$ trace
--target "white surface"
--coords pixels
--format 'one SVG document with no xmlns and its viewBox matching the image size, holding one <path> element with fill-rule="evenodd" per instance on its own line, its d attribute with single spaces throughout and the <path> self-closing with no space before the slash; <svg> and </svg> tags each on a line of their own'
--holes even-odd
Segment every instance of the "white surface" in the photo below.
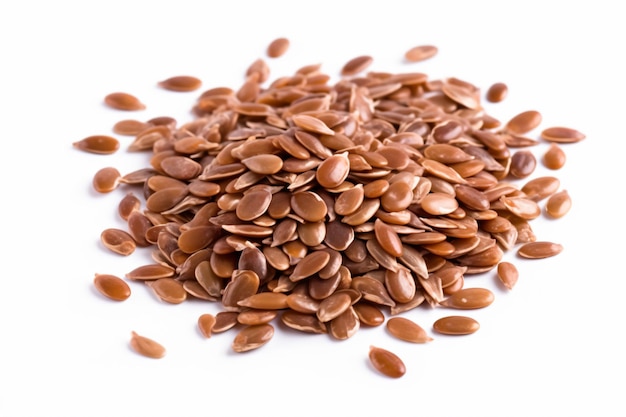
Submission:
<svg viewBox="0 0 626 417">
<path fill-rule="evenodd" d="M 623 416 L 624 357 L 623 254 L 624 225 L 622 203 L 623 157 L 624 31 L 616 1 L 581 2 L 411 2 L 389 0 L 382 2 L 234 2 L 101 2 L 39 1 L 0 5 L 0 103 L 2 119 L 3 269 L 0 290 L 0 416 L 199 416 L 208 415 L 303 416 L 338 415 L 517 416 Z M 90 155 L 73 150 L 70 143 L 92 134 L 110 134 L 112 125 L 121 118 L 172 115 L 184 121 L 197 94 L 175 94 L 158 89 L 154 83 L 172 75 L 189 74 L 202 78 L 205 87 L 240 85 L 246 65 L 264 55 L 266 44 L 279 35 L 292 39 L 286 56 L 269 62 L 273 77 L 285 75 L 306 64 L 321 62 L 326 72 L 335 75 L 346 60 L 365 53 L 376 58 L 371 70 L 425 72 L 432 78 L 455 76 L 472 82 L 484 89 L 497 80 L 510 84 L 508 100 L 488 109 L 502 121 L 523 110 L 537 109 L 545 116 L 542 126 L 567 125 L 587 133 L 586 141 L 566 148 L 568 163 L 557 175 L 574 200 L 573 210 L 562 220 L 532 222 L 539 239 L 562 242 L 566 249 L 560 256 L 544 261 L 517 262 L 522 277 L 513 291 L 507 293 L 495 285 L 493 274 L 468 279 L 469 284 L 493 287 L 497 297 L 491 307 L 470 313 L 483 325 L 477 334 L 459 338 L 436 336 L 428 345 L 412 345 L 393 340 L 383 328 L 363 329 L 349 341 L 335 342 L 324 336 L 299 335 L 279 329 L 274 339 L 262 349 L 242 355 L 230 352 L 231 333 L 204 340 L 194 326 L 199 313 L 217 311 L 217 306 L 194 302 L 176 306 L 159 303 L 144 287 L 133 285 L 133 297 L 120 304 L 100 298 L 91 285 L 95 271 L 121 275 L 148 259 L 141 252 L 125 259 L 101 249 L 98 238 L 102 228 L 122 225 L 114 212 L 124 191 L 99 196 L 90 189 L 94 171 L 108 164 L 126 172 L 146 166 L 146 155 L 129 155 L 123 150 L 112 156 Z M 407 374 L 399 380 L 384 378 L 368 367 L 367 354 L 370 344 L 388 348 L 406 360 Z M 107 110 L 102 104 L 103 95 L 117 90 L 135 93 L 149 105 L 146 111 L 131 114 Z M 131 329 L 160 341 L 169 351 L 163 360 L 150 360 L 134 354 L 127 346 Z M 441 52 L 433 60 L 408 66 L 401 61 L 405 50 L 417 44 L 436 44 Z M 421 308 L 406 315 L 426 327 L 449 311 Z"/>
</svg>

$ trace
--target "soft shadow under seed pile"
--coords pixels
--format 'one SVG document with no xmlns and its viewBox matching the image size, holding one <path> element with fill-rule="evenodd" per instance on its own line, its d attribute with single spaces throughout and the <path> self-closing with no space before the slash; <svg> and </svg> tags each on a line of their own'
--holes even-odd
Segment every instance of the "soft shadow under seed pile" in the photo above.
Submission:
<svg viewBox="0 0 626 417">
<path fill-rule="evenodd" d="M 122 175 L 116 168 L 106 167 L 94 174 L 93 187 L 104 194 L 123 186 L 129 190 L 119 205 L 119 215 L 129 224 L 126 230 L 106 228 L 100 237 L 105 247 L 126 257 L 138 247 L 151 247 L 154 262 L 129 271 L 124 279 L 110 275 L 95 275 L 95 287 L 112 300 L 123 301 L 131 295 L 127 281 L 146 283 L 160 300 L 174 304 L 193 298 L 221 303 L 224 312 L 198 317 L 199 330 L 206 337 L 238 327 L 231 347 L 238 353 L 261 347 L 273 337 L 275 319 L 297 330 L 347 340 L 362 326 L 386 325 L 391 336 L 414 344 L 433 341 L 425 329 L 401 314 L 421 306 L 459 311 L 487 307 L 495 297 L 489 289 L 465 287 L 465 276 L 495 270 L 504 287 L 512 289 L 519 277 L 515 265 L 501 260 L 505 251 L 515 250 L 524 258 L 543 258 L 556 255 L 564 248 L 558 243 L 538 241 L 529 222 L 543 214 L 557 218 L 566 214 L 572 202 L 553 175 L 530 179 L 538 162 L 555 171 L 563 166 L 566 157 L 559 144 L 578 142 L 585 136 L 572 128 L 557 127 L 545 128 L 537 139 L 525 135 L 539 126 L 543 117 L 535 110 L 523 111 L 503 124 L 483 109 L 479 87 L 455 77 L 433 80 L 421 72 L 391 73 L 365 72 L 374 60 L 368 55 L 348 60 L 335 84 L 319 65 L 306 65 L 291 75 L 270 79 L 270 68 L 263 58 L 251 63 L 239 88 L 217 87 L 201 92 L 193 108 L 194 120 L 181 125 L 173 118 L 161 117 L 146 121 L 125 118 L 113 127 L 114 133 L 134 137 L 127 150 L 151 152 L 150 165 Z M 479 323 L 469 316 L 451 314 L 438 319 L 431 330 L 441 334 L 464 335 L 478 331 Z M 406 371 L 400 357 L 373 345 L 368 352 L 373 366 L 388 377 L 401 377 Z M 105 154 L 119 151 L 116 137 L 97 135 L 74 143 L 82 151 Z M 159 82 L 158 87 L 177 92 L 197 91 L 202 84 L 198 77 L 176 76 Z M 131 94 L 116 92 L 104 98 L 109 107 L 129 111 L 145 109 L 146 105 Z M 132 331 L 131 347 L 147 357 L 161 358 L 166 352 L 161 345 Z M 433 57 L 438 49 L 427 45 L 410 49 L 405 56 L 409 64 Z M 507 97 L 507 85 L 497 82 L 487 90 L 486 100 L 495 103 Z M 269 44 L 267 57 L 276 58 L 286 53 L 290 42 L 282 37 Z M 543 140 L 553 144 L 545 155 L 538 159 L 531 149 Z M 519 188 L 515 183 L 527 177 L 527 182 Z M 545 211 L 539 204 L 547 199 Z"/>
</svg>

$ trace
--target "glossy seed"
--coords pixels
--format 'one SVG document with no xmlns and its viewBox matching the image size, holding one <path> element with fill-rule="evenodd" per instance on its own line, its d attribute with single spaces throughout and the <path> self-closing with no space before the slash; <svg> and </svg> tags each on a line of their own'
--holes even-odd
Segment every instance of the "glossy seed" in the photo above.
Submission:
<svg viewBox="0 0 626 417">
<path fill-rule="evenodd" d="M 248 326 L 244 327 L 235 337 L 231 346 L 234 351 L 240 353 L 256 349 L 268 343 L 274 335 L 274 327 L 270 324 L 259 324 L 261 325 Z"/>
<path fill-rule="evenodd" d="M 446 316 L 435 321 L 433 325 L 433 330 L 439 333 L 449 335 L 468 335 L 474 333 L 479 330 L 480 326 L 476 320 L 472 318 L 464 316 Z"/>
<path fill-rule="evenodd" d="M 410 62 L 419 62 L 434 57 L 438 52 L 438 48 L 433 45 L 419 45 L 409 49 L 405 53 L 405 59 Z"/>
<path fill-rule="evenodd" d="M 113 154 L 119 149 L 120 145 L 119 141 L 114 137 L 103 135 L 94 135 L 86 137 L 79 141 L 73 143 L 73 146 L 77 149 L 87 152 L 97 154 Z"/>
<path fill-rule="evenodd" d="M 403 361 L 395 354 L 385 349 L 373 346 L 370 346 L 369 357 L 371 363 L 374 368 L 384 375 L 393 378 L 399 378 L 406 374 L 406 367 Z"/>
<path fill-rule="evenodd" d="M 555 218 L 560 218 L 569 212 L 572 206 L 572 200 L 567 190 L 563 190 L 556 193 L 549 197 L 546 203 L 545 207 L 545 211 L 550 217 Z"/>
<path fill-rule="evenodd" d="M 554 170 L 558 170 L 564 166 L 566 161 L 566 155 L 562 147 L 554 142 L 550 144 L 550 145 L 548 150 L 544 153 L 543 158 L 543 163 L 546 168 Z"/>
<path fill-rule="evenodd" d="M 102 193 L 108 193 L 116 189 L 120 183 L 121 175 L 117 169 L 113 167 L 106 167 L 98 170 L 94 175 L 92 182 L 93 187 L 97 192 Z"/>
<path fill-rule="evenodd" d="M 575 143 L 585 139 L 586 136 L 582 133 L 574 129 L 565 127 L 551 127 L 546 129 L 541 132 L 541 137 L 545 140 L 550 142 L 563 143 Z"/>
<path fill-rule="evenodd" d="M 499 279 L 506 288 L 510 290 L 514 287 L 517 282 L 519 277 L 519 273 L 517 267 L 513 264 L 509 262 L 503 261 L 498 264 L 497 269 L 497 275 Z"/>
<path fill-rule="evenodd" d="M 350 163 L 346 152 L 342 153 L 336 154 L 323 161 L 318 167 L 316 171 L 316 179 L 319 185 L 325 188 L 331 189 L 337 187 L 343 183 L 347 177 L 350 171 Z"/>
<path fill-rule="evenodd" d="M 181 303 L 187 299 L 187 292 L 185 291 L 181 282 L 172 278 L 162 278 L 150 282 L 149 286 L 160 300 L 168 303 L 175 304 Z"/>
<path fill-rule="evenodd" d="M 464 288 L 454 293 L 440 303 L 440 305 L 447 307 L 459 309 L 477 309 L 486 307 L 492 304 L 495 298 L 493 292 L 485 288 Z"/>
<path fill-rule="evenodd" d="M 103 231 L 100 237 L 101 241 L 106 248 L 120 255 L 127 256 L 133 253 L 136 248 L 136 243 L 130 234 L 124 230 L 113 228 L 108 228 Z"/>
<path fill-rule="evenodd" d="M 202 84 L 201 80 L 196 77 L 184 75 L 174 76 L 161 81 L 157 84 L 162 88 L 172 91 L 181 92 L 187 92 L 194 91 L 200 88 Z"/>
<path fill-rule="evenodd" d="M 517 253 L 522 257 L 532 259 L 540 259 L 555 256 L 562 252 L 563 248 L 561 244 L 545 241 L 536 241 L 534 242 L 530 242 L 523 245 L 519 248 Z"/>
<path fill-rule="evenodd" d="M 508 93 L 508 86 L 504 83 L 498 82 L 491 85 L 487 91 L 486 96 L 487 101 L 494 103 L 502 102 L 506 97 Z"/>
<path fill-rule="evenodd" d="M 541 114 L 537 111 L 533 110 L 529 110 L 520 113 L 516 115 L 507 122 L 506 126 L 506 130 L 511 133 L 521 135 L 529 132 L 539 126 L 542 120 Z"/>
<path fill-rule="evenodd" d="M 138 98 L 133 95 L 127 93 L 121 92 L 116 92 L 107 95 L 104 100 L 105 104 L 110 107 L 114 109 L 128 111 L 136 111 L 145 109 L 146 107 Z"/>
<path fill-rule="evenodd" d="M 205 338 L 209 338 L 212 336 L 213 330 L 216 324 L 216 317 L 212 314 L 206 313 L 199 316 L 197 324 L 198 324 L 198 328 L 201 333 Z"/>
<path fill-rule="evenodd" d="M 131 290 L 127 283 L 122 279 L 114 275 L 108 274 L 96 274 L 93 282 L 95 287 L 100 293 L 109 298 L 116 301 L 123 301 L 129 298 L 131 294 Z"/>
<path fill-rule="evenodd" d="M 166 353 L 166 349 L 159 343 L 151 339 L 144 336 L 140 335 L 133 331 L 131 334 L 130 346 L 135 352 L 139 354 L 150 358 L 157 359 L 164 357 Z"/>
<path fill-rule="evenodd" d="M 425 343 L 433 340 L 426 332 L 423 328 L 413 321 L 403 317 L 393 317 L 387 320 L 386 327 L 389 333 L 393 336 L 401 340 L 413 343 Z"/>
</svg>

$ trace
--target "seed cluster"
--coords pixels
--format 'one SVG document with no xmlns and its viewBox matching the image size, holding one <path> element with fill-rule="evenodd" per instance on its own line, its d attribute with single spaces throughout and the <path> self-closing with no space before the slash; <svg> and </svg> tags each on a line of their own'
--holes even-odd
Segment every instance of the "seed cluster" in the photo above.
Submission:
<svg viewBox="0 0 626 417">
<path fill-rule="evenodd" d="M 365 72 L 374 58 L 359 55 L 340 69 L 341 80 L 333 84 L 318 64 L 304 66 L 293 74 L 269 81 L 269 67 L 262 58 L 252 63 L 240 88 L 218 87 L 201 92 L 193 108 L 196 119 L 181 125 L 167 116 L 144 121 L 124 119 L 112 127 L 115 133 L 134 137 L 127 150 L 151 152 L 150 166 L 123 175 L 110 166 L 98 171 L 92 180 L 95 190 L 106 194 L 121 186 L 129 188 L 117 209 L 128 230 L 108 228 L 101 233 L 102 244 L 115 253 L 128 256 L 138 247 L 151 247 L 153 262 L 126 273 L 127 280 L 146 283 L 160 301 L 177 304 L 190 297 L 220 303 L 224 311 L 198 317 L 198 328 L 205 337 L 239 327 L 231 348 L 238 353 L 258 348 L 272 340 L 275 319 L 295 330 L 347 340 L 362 326 L 379 326 L 386 322 L 389 334 L 410 343 L 425 343 L 433 340 L 420 325 L 400 315 L 421 305 L 459 311 L 488 307 L 495 298 L 489 289 L 465 287 L 465 277 L 495 269 L 502 284 L 511 290 L 519 278 L 516 267 L 502 260 L 504 252 L 517 248 L 519 256 L 535 259 L 557 255 L 563 248 L 559 243 L 537 241 L 529 222 L 542 214 L 541 201 L 547 199 L 546 214 L 557 219 L 568 211 L 572 202 L 556 177 L 535 177 L 518 188 L 514 181 L 531 177 L 539 161 L 530 149 L 542 140 L 555 144 L 542 159 L 549 169 L 560 169 L 566 158 L 556 143 L 574 143 L 585 137 L 574 129 L 559 127 L 544 129 L 539 140 L 524 136 L 541 124 L 541 114 L 535 110 L 523 111 L 503 124 L 483 109 L 479 87 L 458 78 L 432 80 L 420 72 L 397 73 Z M 439 334 L 464 335 L 478 331 L 479 325 L 472 317 L 451 315 L 437 320 L 431 329 Z M 403 376 L 406 370 L 398 356 L 374 346 L 368 352 L 374 368 L 391 377 Z M 131 296 L 120 277 L 96 275 L 95 287 L 110 299 L 121 301 Z M 79 150 L 112 154 L 120 147 L 115 138 L 96 136 L 74 143 Z M 178 76 L 157 83 L 169 91 L 196 91 L 202 84 L 196 77 Z M 124 93 L 113 93 L 104 102 L 119 110 L 136 110 L 145 107 L 139 99 Z M 133 333 L 132 347 L 145 356 L 160 357 L 166 352 L 161 346 Z M 435 56 L 437 48 L 429 45 L 411 48 L 404 57 L 411 63 Z M 267 57 L 276 58 L 286 53 L 290 42 L 282 37 L 269 44 Z M 509 90 L 504 83 L 496 83 L 488 90 L 487 101 L 501 102 Z"/>
</svg>

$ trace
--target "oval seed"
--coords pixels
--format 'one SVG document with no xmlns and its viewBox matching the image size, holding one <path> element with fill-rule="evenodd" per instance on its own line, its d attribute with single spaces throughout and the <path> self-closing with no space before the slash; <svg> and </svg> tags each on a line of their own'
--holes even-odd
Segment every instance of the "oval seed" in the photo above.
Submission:
<svg viewBox="0 0 626 417">
<path fill-rule="evenodd" d="M 440 305 L 447 307 L 459 309 L 477 309 L 489 306 L 494 300 L 494 294 L 489 290 L 485 288 L 464 288 L 454 293 L 444 300 L 440 302 Z"/>
<path fill-rule="evenodd" d="M 106 95 L 104 100 L 105 104 L 110 107 L 118 110 L 131 111 L 136 111 L 145 109 L 146 107 L 138 98 L 130 94 L 122 92 L 117 92 Z"/>
<path fill-rule="evenodd" d="M 545 140 L 552 142 L 563 143 L 574 143 L 583 140 L 586 136 L 582 133 L 574 129 L 565 127 L 551 127 L 546 129 L 541 132 L 541 137 Z"/>
<path fill-rule="evenodd" d="M 550 145 L 549 149 L 544 153 L 543 158 L 543 162 L 545 167 L 553 170 L 557 170 L 563 167 L 565 163 L 566 159 L 566 155 L 562 148 L 558 144 L 553 142 Z"/>
<path fill-rule="evenodd" d="M 136 248 L 136 243 L 130 234 L 124 230 L 113 228 L 107 228 L 100 234 L 101 241 L 105 247 L 114 252 L 124 256 L 128 256 L 134 252 Z"/>
<path fill-rule="evenodd" d="M 373 346 L 371 346 L 369 352 L 369 358 L 371 363 L 375 369 L 382 373 L 382 374 L 392 378 L 398 378 L 403 376 L 406 372 L 406 367 L 403 361 L 395 354 L 385 349 Z"/>
<path fill-rule="evenodd" d="M 499 279 L 506 288 L 512 289 L 517 282 L 518 281 L 519 273 L 515 265 L 509 262 L 503 261 L 498 264 L 497 271 L 497 275 Z"/>
<path fill-rule="evenodd" d="M 109 298 L 116 301 L 123 301 L 129 298 L 131 294 L 131 289 L 125 281 L 115 275 L 105 274 L 96 274 L 94 280 L 94 285 L 99 292 Z"/>
<path fill-rule="evenodd" d="M 543 241 L 536 241 L 534 242 L 530 242 L 523 245 L 518 249 L 518 255 L 519 255 L 525 258 L 534 259 L 540 259 L 555 256 L 562 252 L 563 248 L 561 244 L 551 242 Z"/>
<path fill-rule="evenodd" d="M 498 82 L 491 85 L 487 91 L 486 98 L 489 102 L 496 103 L 503 101 L 506 97 L 508 93 L 508 86 L 504 83 Z"/>
<path fill-rule="evenodd" d="M 158 85 L 163 88 L 167 90 L 179 92 L 187 92 L 194 91 L 200 88 L 202 84 L 201 80 L 192 76 L 183 75 L 179 76 L 175 76 L 171 77 L 159 82 Z"/>
<path fill-rule="evenodd" d="M 151 339 L 144 336 L 138 334 L 132 330 L 131 335 L 130 345 L 133 350 L 139 354 L 151 358 L 158 359 L 164 357 L 166 353 L 165 349 L 162 345 L 155 341 Z"/>
<path fill-rule="evenodd" d="M 160 300 L 173 304 L 179 304 L 186 300 L 187 294 L 181 282 L 173 278 L 162 278 L 150 282 L 149 286 Z"/>
<path fill-rule="evenodd" d="M 371 65 L 373 61 L 373 57 L 366 55 L 358 56 L 352 59 L 345 63 L 341 70 L 341 76 L 350 76 L 355 75 L 363 71 Z"/>
<path fill-rule="evenodd" d="M 112 191 L 116 189 L 120 183 L 121 175 L 117 169 L 113 167 L 106 167 L 102 168 L 95 173 L 92 181 L 93 187 L 97 192 L 102 193 L 107 193 Z"/>
<path fill-rule="evenodd" d="M 79 141 L 73 143 L 74 147 L 82 151 L 98 154 L 110 154 L 114 153 L 119 149 L 120 145 L 119 141 L 115 138 L 110 136 L 102 135 L 92 135 L 94 136 L 89 136 Z"/>
<path fill-rule="evenodd" d="M 198 321 L 198 327 L 200 331 L 206 338 L 210 338 L 212 335 L 214 327 L 216 323 L 216 317 L 210 313 L 206 313 L 199 316 Z"/>
<path fill-rule="evenodd" d="M 511 175 L 517 178 L 525 178 L 532 174 L 536 167 L 537 163 L 536 158 L 532 152 L 526 150 L 515 152 L 515 154 L 511 157 L 511 162 L 509 171 Z"/>
<path fill-rule="evenodd" d="M 438 52 L 438 47 L 431 45 L 420 45 L 411 48 L 405 52 L 405 57 L 407 61 L 412 62 L 419 62 L 434 57 Z"/>
<path fill-rule="evenodd" d="M 268 57 L 273 58 L 277 58 L 285 54 L 288 49 L 290 44 L 289 39 L 282 37 L 274 39 L 268 46 L 266 50 Z"/>
<path fill-rule="evenodd" d="M 545 210 L 548 215 L 553 218 L 560 218 L 569 212 L 572 206 L 572 201 L 570 196 L 567 190 L 563 190 L 556 193 L 549 197 L 546 203 Z"/>
<path fill-rule="evenodd" d="M 439 333 L 449 335 L 466 335 L 474 333 L 479 329 L 480 325 L 475 319 L 464 316 L 448 316 L 436 320 L 433 325 L 433 330 Z"/>
<path fill-rule="evenodd" d="M 257 155 L 246 158 L 241 161 L 249 170 L 256 173 L 265 175 L 269 175 L 274 174 L 280 171 L 283 165 L 283 160 L 279 156 L 271 154 L 264 154 L 260 155 Z"/>
<path fill-rule="evenodd" d="M 336 154 L 323 161 L 318 167 L 316 171 L 316 179 L 319 185 L 325 188 L 330 189 L 335 188 L 342 184 L 347 177 L 350 171 L 350 163 L 346 152 L 342 153 Z"/>
<path fill-rule="evenodd" d="M 506 125 L 506 129 L 509 133 L 521 135 L 527 133 L 537 127 L 538 127 L 542 120 L 541 114 L 537 111 L 533 110 L 529 110 L 520 113 L 510 119 Z"/>
<path fill-rule="evenodd" d="M 425 343 L 433 340 L 421 326 L 411 320 L 401 317 L 392 317 L 387 322 L 386 327 L 390 334 L 398 339 L 413 343 Z"/>
<path fill-rule="evenodd" d="M 236 352 L 240 353 L 259 348 L 269 342 L 273 336 L 274 332 L 274 327 L 270 324 L 262 324 L 258 325 L 255 325 L 244 327 L 235 337 L 232 344 L 232 349 Z"/>
</svg>

